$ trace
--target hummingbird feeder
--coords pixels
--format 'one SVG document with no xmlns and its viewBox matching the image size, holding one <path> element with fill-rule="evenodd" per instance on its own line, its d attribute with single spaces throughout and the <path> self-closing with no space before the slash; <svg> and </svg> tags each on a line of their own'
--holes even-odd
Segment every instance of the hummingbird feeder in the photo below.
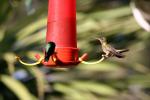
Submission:
<svg viewBox="0 0 150 100">
<path fill-rule="evenodd" d="M 46 40 L 46 44 L 47 44 L 51 42 L 55 43 L 55 47 L 54 52 L 49 58 L 48 61 L 46 61 L 38 54 L 35 55 L 35 57 L 39 61 L 33 64 L 29 64 L 23 63 L 18 57 L 18 59 L 22 64 L 27 65 L 35 65 L 41 63 L 46 66 L 49 67 L 57 67 L 55 66 L 62 67 L 67 67 L 67 65 L 76 65 L 80 63 L 81 62 L 87 64 L 93 64 L 101 62 L 104 58 L 103 58 L 98 61 L 89 63 L 84 61 L 87 57 L 87 53 L 83 54 L 80 58 L 78 54 L 79 50 L 77 47 L 76 30 L 76 0 L 48 0 L 48 14 L 47 27 Z M 45 50 L 44 52 L 45 56 L 46 56 Z"/>
<path fill-rule="evenodd" d="M 46 39 L 46 43 L 50 42 L 54 42 L 56 45 L 55 52 L 50 58 L 48 61 L 44 61 L 43 59 L 42 63 L 46 66 L 54 66 L 61 65 L 59 66 L 66 65 L 75 65 L 79 63 L 78 57 L 78 53 L 79 49 L 77 48 L 76 31 L 76 0 L 49 0 L 48 7 L 48 13 L 47 28 Z M 37 54 L 36 57 L 38 59 L 40 58 Z M 54 58 L 56 59 L 53 59 Z"/>
</svg>

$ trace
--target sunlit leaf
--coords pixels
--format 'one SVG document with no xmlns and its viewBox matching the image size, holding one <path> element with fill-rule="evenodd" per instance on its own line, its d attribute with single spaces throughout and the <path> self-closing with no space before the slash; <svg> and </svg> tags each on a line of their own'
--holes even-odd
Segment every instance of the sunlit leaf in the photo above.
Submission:
<svg viewBox="0 0 150 100">
<path fill-rule="evenodd" d="M 65 94 L 66 96 L 66 98 L 74 100 L 81 100 L 85 99 L 79 91 L 73 88 L 66 85 L 61 84 L 57 83 L 54 85 L 54 87 L 56 90 L 61 92 Z"/>
<path fill-rule="evenodd" d="M 74 81 L 73 83 L 72 81 L 72 87 L 74 87 L 80 90 L 87 91 L 89 91 L 102 95 L 114 96 L 117 95 L 117 90 L 116 90 L 109 86 L 99 83 L 94 82 L 90 82 L 86 81 L 84 82 L 80 81 L 82 82 L 78 81 Z"/>
<path fill-rule="evenodd" d="M 104 11 L 95 12 L 90 14 L 91 16 L 92 17 L 98 19 L 113 19 L 125 16 L 131 15 L 131 10 L 127 5 L 126 7 L 122 7 L 114 9 L 112 9 Z"/>
<path fill-rule="evenodd" d="M 41 30 L 43 31 L 38 32 L 35 34 L 29 36 L 16 42 L 14 45 L 14 49 L 16 50 L 22 48 L 22 47 L 26 47 L 32 44 L 37 43 L 44 39 L 45 37 L 45 32 L 46 34 L 45 30 Z M 32 40 L 32 41 L 31 42 L 31 40 Z"/>
<path fill-rule="evenodd" d="M 5 28 L 1 27 L 0 28 L 0 43 L 2 39 L 3 39 L 5 31 Z"/>
<path fill-rule="evenodd" d="M 37 21 L 30 24 L 26 27 L 20 30 L 17 34 L 17 36 L 19 40 L 24 38 L 29 35 L 38 30 L 41 28 L 43 28 L 46 24 L 47 18 L 45 17 L 43 18 L 42 18 Z"/>
</svg>

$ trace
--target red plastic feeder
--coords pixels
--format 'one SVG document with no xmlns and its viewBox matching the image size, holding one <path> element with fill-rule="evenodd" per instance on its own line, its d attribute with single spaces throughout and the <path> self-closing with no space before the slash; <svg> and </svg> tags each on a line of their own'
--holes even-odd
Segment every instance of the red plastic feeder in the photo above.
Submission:
<svg viewBox="0 0 150 100">
<path fill-rule="evenodd" d="M 79 63 L 78 56 L 78 51 L 79 51 L 77 47 L 76 32 L 76 0 L 49 0 L 48 13 L 47 31 L 46 38 L 46 43 L 50 42 L 50 41 L 55 43 L 56 44 L 56 48 L 55 50 L 56 54 L 51 57 L 48 62 L 43 61 L 42 63 L 46 66 L 52 66 L 61 65 L 59 66 L 66 65 L 74 65 Z M 40 56 L 36 55 L 36 58 L 39 59 L 39 57 Z M 55 56 L 55 62 L 53 59 L 51 58 Z M 82 57 L 83 59 L 87 56 L 84 55 L 84 57 Z"/>
</svg>

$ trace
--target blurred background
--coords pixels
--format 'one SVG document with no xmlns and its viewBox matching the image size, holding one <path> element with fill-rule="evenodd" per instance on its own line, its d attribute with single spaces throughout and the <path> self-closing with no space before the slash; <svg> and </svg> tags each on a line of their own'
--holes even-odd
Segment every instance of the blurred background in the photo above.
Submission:
<svg viewBox="0 0 150 100">
<path fill-rule="evenodd" d="M 98 64 L 94 65 L 88 65 L 80 64 L 74 68 L 66 70 L 59 70 L 47 68 L 41 65 L 34 67 L 28 67 L 21 64 L 15 60 L 15 54 L 20 55 L 24 61 L 31 62 L 37 61 L 33 56 L 37 53 L 43 55 L 43 49 L 45 45 L 45 39 L 47 15 L 47 4 L 48 0 L 0 0 L 0 100 L 150 100 L 150 38 L 150 32 L 148 32 L 148 26 L 146 27 L 143 25 L 149 25 L 150 20 L 149 14 L 148 14 L 150 10 L 143 10 L 142 7 L 146 7 L 148 9 L 149 5 L 147 6 L 141 6 L 139 2 L 149 0 L 135 0 L 131 2 L 130 0 L 77 0 L 77 34 L 78 46 L 80 49 L 80 55 L 86 52 L 90 55 L 88 60 L 92 61 L 98 60 L 101 55 L 102 51 L 100 46 L 99 41 L 95 40 L 96 37 L 104 36 L 107 37 L 108 42 L 116 48 L 128 48 L 131 50 L 126 53 L 126 58 L 122 59 L 112 58 L 106 60 Z M 143 13 L 146 18 L 142 19 L 144 17 L 138 17 L 138 11 Z M 148 24 L 141 24 L 143 20 Z M 136 22 L 137 19 L 140 22 Z"/>
</svg>

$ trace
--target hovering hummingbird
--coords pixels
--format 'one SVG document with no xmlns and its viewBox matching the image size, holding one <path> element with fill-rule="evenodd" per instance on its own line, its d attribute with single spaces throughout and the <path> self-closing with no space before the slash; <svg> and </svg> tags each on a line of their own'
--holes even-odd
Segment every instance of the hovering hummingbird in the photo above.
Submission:
<svg viewBox="0 0 150 100">
<path fill-rule="evenodd" d="M 107 43 L 107 41 L 105 37 L 100 37 L 102 38 L 97 38 L 100 42 L 102 46 L 102 49 L 105 54 L 106 55 L 102 55 L 107 58 L 109 57 L 113 57 L 114 56 L 120 58 L 124 58 L 125 56 L 121 53 L 129 51 L 129 49 L 126 49 L 118 50 L 113 47 Z"/>
<path fill-rule="evenodd" d="M 56 45 L 54 42 L 49 42 L 46 44 L 45 51 L 45 56 L 44 60 L 47 61 L 48 61 L 51 55 L 54 54 Z"/>
</svg>

